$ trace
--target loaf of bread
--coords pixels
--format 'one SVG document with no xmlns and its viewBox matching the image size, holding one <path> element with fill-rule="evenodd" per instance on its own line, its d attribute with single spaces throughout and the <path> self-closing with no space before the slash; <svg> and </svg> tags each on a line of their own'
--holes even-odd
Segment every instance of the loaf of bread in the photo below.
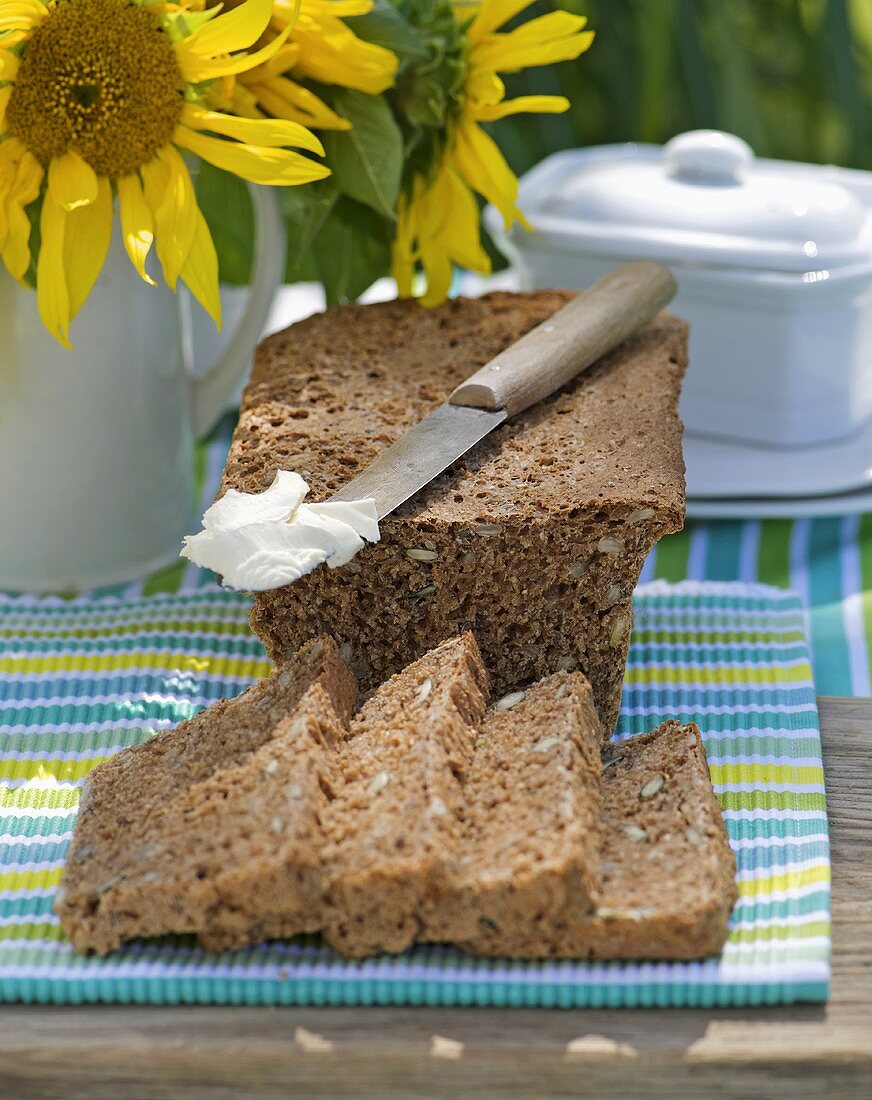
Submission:
<svg viewBox="0 0 872 1100">
<path fill-rule="evenodd" d="M 603 759 L 603 829 L 599 865 L 598 901 L 593 913 L 571 906 L 545 923 L 516 923 L 508 928 L 483 924 L 461 945 L 476 954 L 605 959 L 696 959 L 718 954 L 726 938 L 729 916 L 737 897 L 735 861 L 709 775 L 704 747 L 697 726 L 670 721 L 651 732 L 608 747 Z"/>
<path fill-rule="evenodd" d="M 326 797 L 320 783 L 329 784 L 335 751 L 326 747 L 346 730 L 356 698 L 356 684 L 332 640 L 321 637 L 304 646 L 292 660 L 233 700 L 221 700 L 173 730 L 165 731 L 95 767 L 82 794 L 76 826 L 55 908 L 74 947 L 105 953 L 131 937 L 210 930 L 216 909 L 241 910 L 244 916 L 222 917 L 221 929 L 249 919 L 258 899 L 234 892 L 235 874 L 256 871 L 266 851 L 286 853 L 290 844 L 301 862 L 319 862 L 320 831 L 314 826 Z M 286 928 L 315 895 L 309 874 L 301 870 L 300 898 L 284 894 Z"/>
<path fill-rule="evenodd" d="M 326 859 L 332 874 L 325 940 L 345 957 L 360 957 L 381 952 L 399 952 L 419 940 L 426 915 L 446 892 L 461 854 L 464 798 L 462 781 L 472 756 L 477 728 L 483 714 L 488 693 L 487 678 L 475 640 L 469 633 L 441 645 L 384 683 L 364 705 L 352 723 L 351 735 L 338 753 L 342 783 L 328 810 Z"/>
<path fill-rule="evenodd" d="M 649 549 L 661 536 L 682 527 L 684 487 L 677 400 L 686 358 L 686 325 L 664 313 L 564 389 L 502 426 L 382 523 L 382 539 L 339 570 L 320 567 L 293 585 L 255 595 L 252 624 L 274 659 L 282 660 L 311 637 L 327 632 L 336 638 L 367 691 L 443 640 L 472 629 L 498 695 L 558 670 L 580 668 L 590 680 L 606 737 L 615 726 L 631 624 L 630 596 Z M 258 350 L 225 469 L 223 487 L 257 493 L 269 487 L 278 469 L 297 471 L 310 483 L 312 501 L 325 500 L 406 430 L 437 406 L 459 382 L 570 300 L 570 292 L 541 291 L 452 301 L 429 311 L 409 301 L 345 306 L 314 316 L 265 341 Z"/>
<path fill-rule="evenodd" d="M 579 672 L 559 672 L 526 690 L 506 696 L 490 709 L 480 729 L 464 789 L 465 810 L 461 852 L 447 892 L 434 900 L 420 938 L 438 941 L 465 941 L 476 938 L 481 928 L 498 935 L 504 953 L 511 955 L 515 935 L 525 943 L 548 934 L 547 929 L 567 912 L 589 913 L 598 901 L 602 823 L 600 764 L 601 726 L 593 706 L 591 687 Z"/>
</svg>

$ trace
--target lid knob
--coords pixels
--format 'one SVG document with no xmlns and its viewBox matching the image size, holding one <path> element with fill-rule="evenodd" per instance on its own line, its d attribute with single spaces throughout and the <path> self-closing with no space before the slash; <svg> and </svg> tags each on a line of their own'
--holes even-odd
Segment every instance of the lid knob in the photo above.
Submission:
<svg viewBox="0 0 872 1100">
<path fill-rule="evenodd" d="M 728 186 L 741 182 L 753 163 L 754 153 L 750 146 L 737 136 L 714 130 L 695 130 L 676 136 L 664 146 L 663 154 L 668 173 L 673 178 L 716 186 Z"/>
</svg>

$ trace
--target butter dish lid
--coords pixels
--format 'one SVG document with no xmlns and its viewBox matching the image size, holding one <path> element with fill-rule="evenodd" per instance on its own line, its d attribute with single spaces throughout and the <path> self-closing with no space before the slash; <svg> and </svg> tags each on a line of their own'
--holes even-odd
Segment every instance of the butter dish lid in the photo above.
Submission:
<svg viewBox="0 0 872 1100">
<path fill-rule="evenodd" d="M 748 144 L 735 136 L 710 129 L 682 133 L 663 146 L 629 144 L 572 151 L 551 156 L 523 179 L 519 203 L 534 228 L 534 236 L 546 235 L 557 248 L 576 247 L 603 255 L 646 257 L 671 262 L 762 269 L 780 272 L 804 272 L 863 264 L 872 259 L 872 216 L 855 189 L 838 182 L 832 169 L 789 162 L 757 160 Z M 513 238 L 523 249 L 525 233 L 519 232 Z"/>
</svg>

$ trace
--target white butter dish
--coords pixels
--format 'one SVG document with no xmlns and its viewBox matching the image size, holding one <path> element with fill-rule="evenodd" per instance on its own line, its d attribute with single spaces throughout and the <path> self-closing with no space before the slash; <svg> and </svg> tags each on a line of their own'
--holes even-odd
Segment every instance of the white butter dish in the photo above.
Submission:
<svg viewBox="0 0 872 1100">
<path fill-rule="evenodd" d="M 487 226 L 516 262 L 521 287 L 584 287 L 621 261 L 644 258 L 669 263 L 680 285 L 671 308 L 691 326 L 690 364 L 680 407 L 688 432 L 783 447 L 805 446 L 842 439 L 861 429 L 872 416 L 872 173 L 760 159 L 742 139 L 716 131 L 696 131 L 678 136 L 664 146 L 625 144 L 562 152 L 548 158 L 521 179 L 519 203 L 533 227 L 532 233 L 516 227 L 506 236 L 498 212 L 486 211 Z"/>
</svg>

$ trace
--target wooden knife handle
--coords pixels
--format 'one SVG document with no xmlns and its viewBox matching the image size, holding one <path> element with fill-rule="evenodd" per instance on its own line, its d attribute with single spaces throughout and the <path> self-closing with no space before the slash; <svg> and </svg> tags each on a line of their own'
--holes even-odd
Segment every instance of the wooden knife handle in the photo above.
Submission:
<svg viewBox="0 0 872 1100">
<path fill-rule="evenodd" d="M 651 318 L 671 300 L 677 289 L 674 277 L 666 266 L 655 262 L 636 262 L 620 266 L 577 295 L 573 300 L 501 353 L 455 389 L 448 399 L 451 404 L 492 410 L 505 409 L 509 416 L 515 415 L 554 392 L 619 344 Z"/>
</svg>

